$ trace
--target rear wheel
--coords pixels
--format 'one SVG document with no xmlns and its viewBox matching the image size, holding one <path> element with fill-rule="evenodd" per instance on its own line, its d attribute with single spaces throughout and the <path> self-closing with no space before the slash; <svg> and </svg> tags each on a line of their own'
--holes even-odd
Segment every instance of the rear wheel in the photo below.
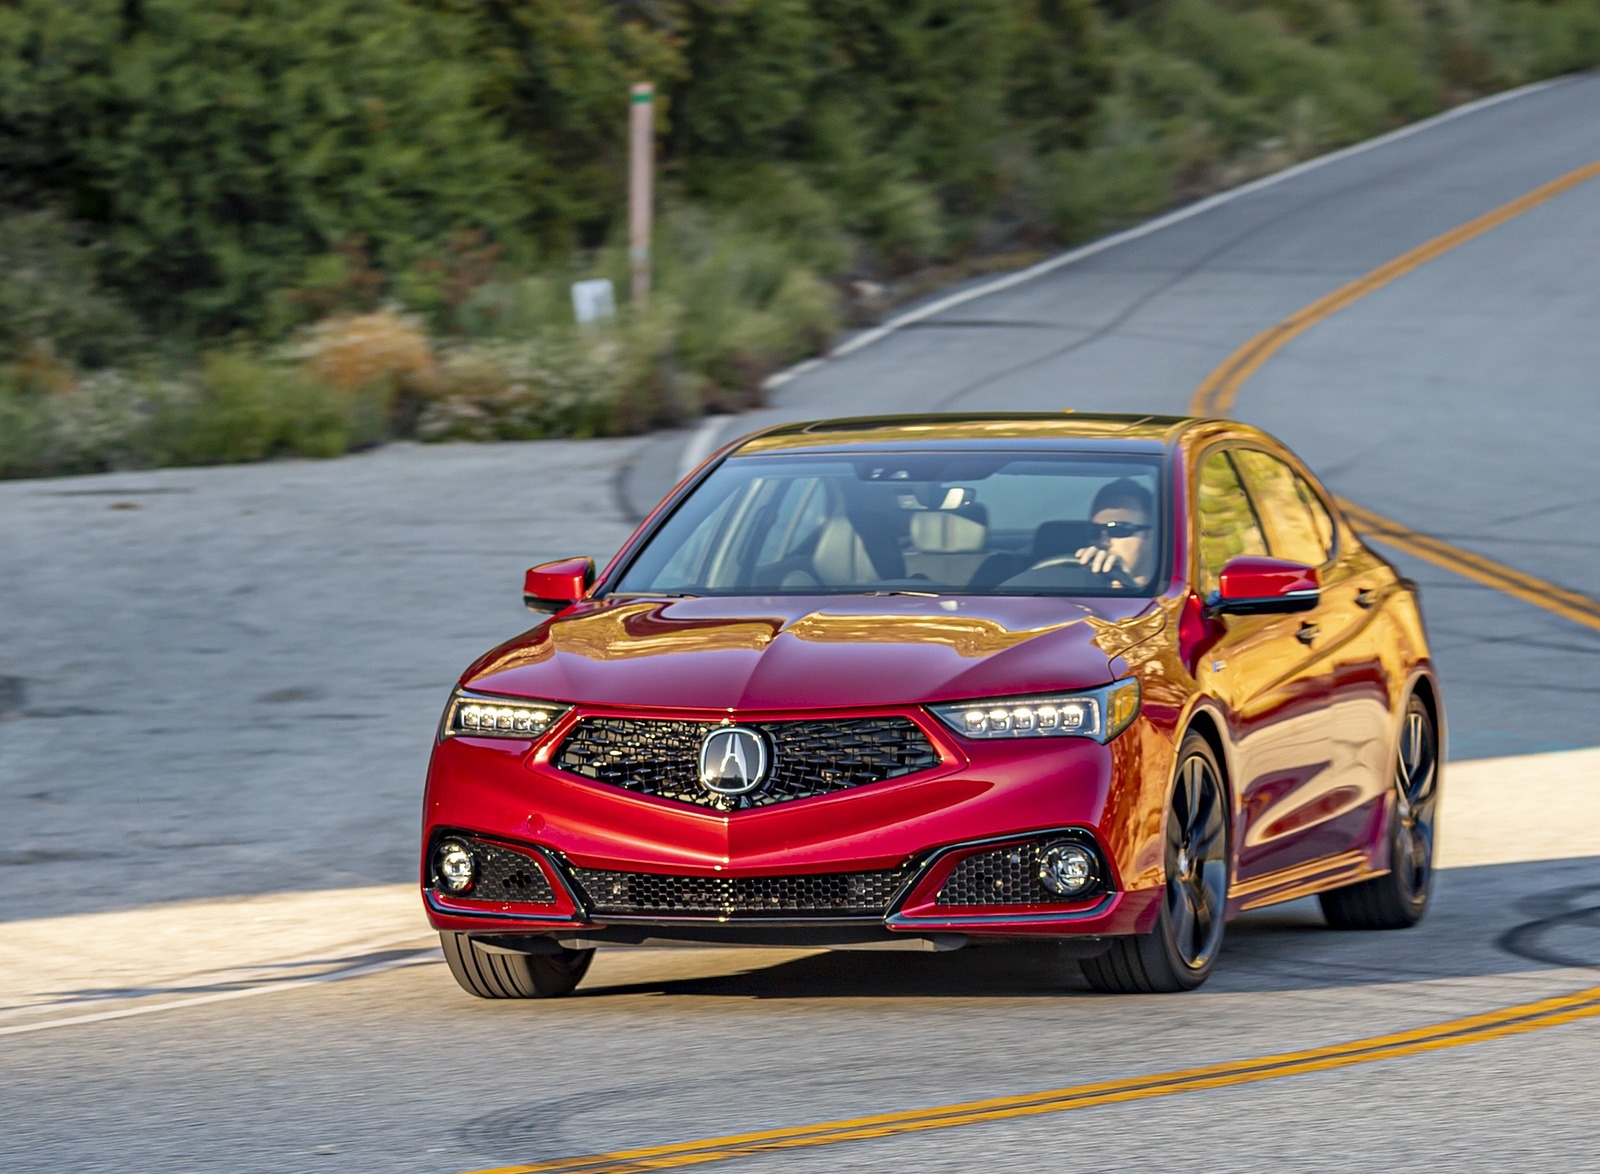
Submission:
<svg viewBox="0 0 1600 1174">
<path fill-rule="evenodd" d="M 1414 926 L 1426 911 L 1433 875 L 1433 856 L 1438 800 L 1438 736 L 1425 703 L 1413 693 L 1407 704 L 1393 770 L 1393 804 L 1390 822 L 1391 871 L 1383 876 L 1320 894 L 1321 907 L 1330 926 L 1340 929 L 1394 929 Z"/>
<path fill-rule="evenodd" d="M 482 998 L 548 998 L 568 995 L 583 978 L 593 958 L 594 950 L 564 950 L 555 954 L 512 954 L 484 949 L 464 933 L 440 932 L 441 943 L 449 969 L 461 987 L 469 993 Z"/>
<path fill-rule="evenodd" d="M 1167 815 L 1165 885 L 1157 924 L 1147 935 L 1115 939 L 1107 952 L 1079 962 L 1085 977 L 1096 990 L 1115 993 L 1161 993 L 1194 989 L 1208 978 L 1222 943 L 1229 875 L 1226 800 L 1221 771 L 1207 741 L 1192 731 L 1180 745 L 1178 769 Z"/>
</svg>

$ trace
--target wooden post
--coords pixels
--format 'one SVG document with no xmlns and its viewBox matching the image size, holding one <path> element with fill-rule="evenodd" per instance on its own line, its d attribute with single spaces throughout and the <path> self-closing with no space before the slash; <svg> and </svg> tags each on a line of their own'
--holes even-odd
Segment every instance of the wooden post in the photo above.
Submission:
<svg viewBox="0 0 1600 1174">
<path fill-rule="evenodd" d="M 629 162 L 629 241 L 631 272 L 631 304 L 642 310 L 648 301 L 651 272 L 652 195 L 653 177 L 653 84 L 640 83 L 631 86 Z"/>
</svg>

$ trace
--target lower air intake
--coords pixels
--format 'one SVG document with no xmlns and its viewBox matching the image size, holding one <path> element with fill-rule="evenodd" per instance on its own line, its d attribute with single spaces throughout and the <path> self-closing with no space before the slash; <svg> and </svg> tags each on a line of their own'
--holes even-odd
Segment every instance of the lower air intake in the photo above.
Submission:
<svg viewBox="0 0 1600 1174">
<path fill-rule="evenodd" d="M 910 873 L 909 869 L 761 877 L 688 876 L 573 868 L 571 874 L 594 914 L 615 916 L 820 917 L 882 916 Z"/>
<path fill-rule="evenodd" d="M 1040 878 L 1041 853 L 1053 844 L 1067 842 L 1088 845 L 1086 840 L 1057 837 L 1010 844 L 966 857 L 960 861 L 939 889 L 935 902 L 941 906 L 1057 905 L 1096 896 L 1104 891 L 1104 885 L 1097 879 L 1080 894 L 1067 898 L 1047 890 Z"/>
<path fill-rule="evenodd" d="M 473 886 L 464 893 L 454 893 L 434 878 L 433 890 L 442 897 L 455 901 L 462 900 L 551 905 L 556 903 L 556 896 L 544 871 L 531 855 L 475 838 L 451 837 L 459 840 L 467 846 L 474 860 L 475 876 Z"/>
</svg>

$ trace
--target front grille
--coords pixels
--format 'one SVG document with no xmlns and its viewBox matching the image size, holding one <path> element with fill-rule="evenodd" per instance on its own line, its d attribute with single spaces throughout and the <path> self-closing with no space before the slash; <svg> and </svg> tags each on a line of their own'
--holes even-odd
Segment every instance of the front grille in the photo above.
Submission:
<svg viewBox="0 0 1600 1174">
<path fill-rule="evenodd" d="M 704 789 L 699 780 L 699 756 L 702 740 L 719 722 L 591 717 L 579 722 L 556 751 L 552 761 L 560 770 L 635 792 L 721 810 L 735 810 L 826 794 L 930 769 L 940 761 L 937 752 L 920 728 L 907 717 L 891 717 L 758 723 L 752 726 L 767 739 L 772 755 L 769 778 L 753 792 L 733 798 Z"/>
<path fill-rule="evenodd" d="M 471 900 L 548 905 L 556 904 L 556 896 L 544 871 L 530 855 L 477 839 L 464 839 L 476 863 L 476 876 L 472 888 L 465 893 L 457 894 L 435 881 L 434 891 L 449 900 Z"/>
<path fill-rule="evenodd" d="M 672 875 L 573 868 L 571 874 L 595 915 L 675 916 L 698 915 L 723 916 L 883 916 L 893 896 L 910 876 L 911 869 L 780 876 L 733 877 Z"/>
<path fill-rule="evenodd" d="M 1058 838 L 1008 845 L 970 856 L 960 861 L 939 889 L 935 902 L 942 906 L 964 906 L 1058 904 L 1080 900 L 1099 892 L 1099 885 L 1093 885 L 1081 895 L 1066 899 L 1045 889 L 1039 878 L 1040 852 L 1050 844 L 1061 842 Z"/>
</svg>

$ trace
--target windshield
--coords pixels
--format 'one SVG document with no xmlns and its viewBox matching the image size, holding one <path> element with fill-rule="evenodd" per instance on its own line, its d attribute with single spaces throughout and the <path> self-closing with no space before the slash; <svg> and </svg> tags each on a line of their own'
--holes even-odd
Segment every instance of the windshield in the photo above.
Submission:
<svg viewBox="0 0 1600 1174">
<path fill-rule="evenodd" d="M 902 453 L 733 457 L 711 473 L 651 537 L 612 589 L 613 593 L 714 595 L 911 593 L 1013 595 L 1151 595 L 1165 548 L 1158 458 L 1100 457 L 1082 453 Z"/>
</svg>

